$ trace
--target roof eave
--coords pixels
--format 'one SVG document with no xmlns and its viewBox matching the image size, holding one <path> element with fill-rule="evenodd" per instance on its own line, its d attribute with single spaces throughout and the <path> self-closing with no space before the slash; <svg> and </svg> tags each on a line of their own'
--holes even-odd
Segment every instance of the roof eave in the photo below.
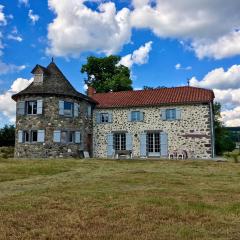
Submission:
<svg viewBox="0 0 240 240">
<path fill-rule="evenodd" d="M 137 105 L 133 105 L 117 106 L 102 106 L 99 104 L 98 103 L 97 109 L 106 109 L 123 108 L 132 108 L 149 107 L 155 107 L 159 106 L 160 107 L 164 106 L 168 105 L 166 106 L 179 105 L 184 105 L 201 104 L 205 104 L 209 103 L 213 101 L 213 99 L 210 100 L 202 101 L 187 102 L 183 102 L 177 103 L 178 102 L 173 103 L 169 103 L 153 104 Z"/>
</svg>

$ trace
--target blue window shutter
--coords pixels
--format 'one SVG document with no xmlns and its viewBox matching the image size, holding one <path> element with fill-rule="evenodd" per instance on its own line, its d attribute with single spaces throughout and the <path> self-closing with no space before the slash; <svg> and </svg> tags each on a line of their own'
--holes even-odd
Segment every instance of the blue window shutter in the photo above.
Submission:
<svg viewBox="0 0 240 240">
<path fill-rule="evenodd" d="M 132 135 L 130 133 L 126 133 L 126 150 L 132 150 Z"/>
<path fill-rule="evenodd" d="M 166 110 L 164 109 L 165 110 L 161 110 L 161 118 L 162 120 L 166 120 Z"/>
<path fill-rule="evenodd" d="M 81 143 L 81 133 L 78 131 L 76 131 L 75 134 L 75 143 Z"/>
<path fill-rule="evenodd" d="M 112 112 L 109 112 L 108 115 L 108 122 L 111 123 L 112 123 Z"/>
<path fill-rule="evenodd" d="M 179 120 L 181 119 L 181 109 L 176 109 L 176 119 Z"/>
<path fill-rule="evenodd" d="M 110 133 L 108 134 L 107 135 L 107 155 L 108 157 L 112 157 L 114 152 L 113 145 L 113 135 L 114 134 Z"/>
<path fill-rule="evenodd" d="M 91 117 L 92 111 L 92 107 L 90 106 L 88 106 L 87 113 L 88 117 Z"/>
<path fill-rule="evenodd" d="M 21 101 L 17 102 L 17 115 L 24 115 L 25 113 L 25 101 Z"/>
<path fill-rule="evenodd" d="M 37 100 L 37 114 L 42 114 L 43 112 L 43 100 Z"/>
<path fill-rule="evenodd" d="M 18 132 L 18 143 L 22 143 L 23 141 L 23 132 L 24 131 L 20 130 Z"/>
<path fill-rule="evenodd" d="M 144 121 L 144 112 L 140 112 L 140 121 Z"/>
<path fill-rule="evenodd" d="M 132 120 L 132 112 L 130 110 L 128 113 L 128 121 L 131 122 Z"/>
<path fill-rule="evenodd" d="M 79 104 L 75 103 L 74 104 L 74 117 L 78 117 L 79 115 Z"/>
<path fill-rule="evenodd" d="M 141 135 L 140 133 L 140 155 L 141 157 L 145 157 L 146 155 L 146 133 L 142 133 Z"/>
<path fill-rule="evenodd" d="M 45 131 L 43 130 L 38 130 L 37 133 L 37 142 L 43 143 L 45 140 Z"/>
<path fill-rule="evenodd" d="M 161 132 L 160 135 L 160 146 L 161 156 L 166 157 L 168 156 L 168 137 L 167 133 L 163 132 Z"/>
<path fill-rule="evenodd" d="M 61 131 L 59 130 L 55 130 L 53 133 L 53 142 L 60 143 L 61 139 Z"/>
<path fill-rule="evenodd" d="M 59 103 L 59 115 L 64 115 L 64 101 L 60 100 Z"/>
<path fill-rule="evenodd" d="M 101 123 L 101 115 L 98 111 L 96 114 L 96 121 L 98 124 Z"/>
</svg>

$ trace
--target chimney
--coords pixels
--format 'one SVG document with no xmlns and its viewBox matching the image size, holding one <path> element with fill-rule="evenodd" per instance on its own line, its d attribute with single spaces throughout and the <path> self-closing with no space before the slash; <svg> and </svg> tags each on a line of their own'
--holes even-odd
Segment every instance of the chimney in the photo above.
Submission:
<svg viewBox="0 0 240 240">
<path fill-rule="evenodd" d="M 89 97 L 93 97 L 93 96 L 96 92 L 96 91 L 92 86 L 88 85 L 87 94 Z"/>
</svg>

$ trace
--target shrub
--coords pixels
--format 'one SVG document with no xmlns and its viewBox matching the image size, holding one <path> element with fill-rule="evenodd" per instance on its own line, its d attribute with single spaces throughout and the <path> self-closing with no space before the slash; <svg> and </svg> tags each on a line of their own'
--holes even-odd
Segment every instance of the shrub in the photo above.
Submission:
<svg viewBox="0 0 240 240">
<path fill-rule="evenodd" d="M 14 147 L 0 147 L 0 158 L 5 158 L 3 159 L 12 158 L 14 155 Z"/>
<path fill-rule="evenodd" d="M 236 163 L 240 162 L 239 161 L 239 156 L 240 156 L 239 152 L 233 151 L 234 152 L 229 152 L 224 154 L 225 157 L 229 159 L 231 159 Z"/>
</svg>

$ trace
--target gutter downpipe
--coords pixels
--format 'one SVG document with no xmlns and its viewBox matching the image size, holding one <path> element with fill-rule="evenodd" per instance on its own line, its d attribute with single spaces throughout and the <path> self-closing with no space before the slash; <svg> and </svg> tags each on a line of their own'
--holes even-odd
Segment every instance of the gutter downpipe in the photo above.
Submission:
<svg viewBox="0 0 240 240">
<path fill-rule="evenodd" d="M 209 105 L 210 107 L 210 113 L 211 129 L 211 136 L 212 152 L 212 158 L 216 157 L 215 156 L 215 135 L 214 126 L 214 122 L 213 107 L 213 102 L 211 101 Z"/>
</svg>

